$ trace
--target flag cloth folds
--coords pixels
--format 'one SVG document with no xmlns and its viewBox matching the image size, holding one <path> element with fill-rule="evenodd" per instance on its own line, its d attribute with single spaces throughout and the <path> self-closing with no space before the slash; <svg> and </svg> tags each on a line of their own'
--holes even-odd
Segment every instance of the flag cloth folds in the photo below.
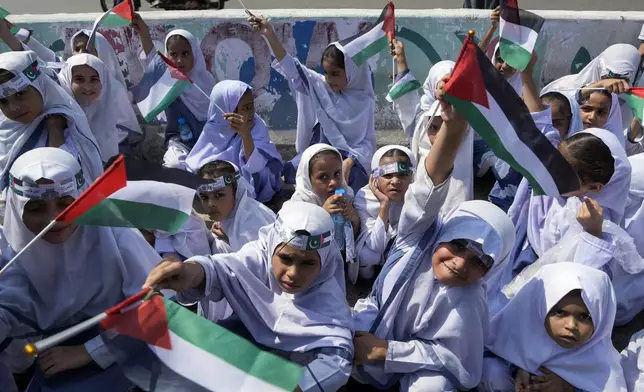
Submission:
<svg viewBox="0 0 644 392">
<path fill-rule="evenodd" d="M 134 8 L 132 0 L 126 0 L 106 12 L 106 16 L 102 23 L 103 25 L 110 26 L 128 26 L 132 23 L 134 16 Z"/>
<path fill-rule="evenodd" d="M 474 43 L 469 36 L 463 45 L 450 79 L 444 89 L 444 96 L 486 142 L 496 155 L 529 180 L 535 193 L 556 196 L 578 190 L 580 186 L 578 176 L 572 167 L 535 125 L 531 115 L 524 103 L 512 87 L 494 67 L 487 57 Z"/>
<path fill-rule="evenodd" d="M 390 103 L 410 92 L 418 89 L 422 87 L 419 81 L 413 76 L 411 72 L 409 72 L 399 80 L 394 83 L 389 92 L 386 98 Z"/>
<path fill-rule="evenodd" d="M 182 94 L 191 87 L 192 83 L 189 77 L 179 70 L 176 67 L 172 62 L 159 52 L 156 53 L 167 64 L 167 68 L 160 78 L 154 84 L 145 98 L 137 104 L 145 121 L 152 121 L 157 115 L 163 111 Z"/>
<path fill-rule="evenodd" d="M 251 343 L 220 326 L 207 320 L 172 302 L 156 295 L 135 308 L 120 314 L 112 314 L 100 323 L 107 330 L 103 335 L 103 340 L 124 373 L 132 382 L 147 391 L 195 391 L 290 392 L 295 388 L 303 373 L 302 367 L 260 349 Z"/>
<path fill-rule="evenodd" d="M 395 25 L 394 4 L 390 1 L 385 7 L 376 23 L 371 29 L 341 41 L 338 43 L 345 49 L 345 54 L 351 58 L 356 65 L 360 66 L 370 58 L 388 47 L 390 41 L 395 38 Z"/>
<path fill-rule="evenodd" d="M 10 12 L 7 10 L 1 7 L 0 8 L 0 21 L 5 19 L 6 17 L 10 15 Z M 22 29 L 14 25 L 10 30 L 12 34 L 16 34 Z M 24 30 L 27 32 L 28 34 L 28 30 Z"/>
<path fill-rule="evenodd" d="M 519 9 L 517 0 L 503 0 L 501 7 L 500 24 L 500 34 L 499 49 L 500 55 L 504 62 L 516 69 L 522 71 L 529 65 L 539 33 L 544 23 L 544 18 L 525 10 Z"/>
<path fill-rule="evenodd" d="M 630 92 L 626 94 L 626 101 L 629 106 L 633 112 L 634 116 L 636 116 L 641 124 L 644 124 L 644 87 L 633 87 Z"/>
<path fill-rule="evenodd" d="M 121 155 L 99 178 L 55 219 L 60 222 L 113 227 L 128 227 L 151 230 L 162 230 L 171 233 L 177 232 L 185 223 L 189 219 L 196 190 L 176 184 L 153 181 L 127 181 L 125 162 Z"/>
</svg>

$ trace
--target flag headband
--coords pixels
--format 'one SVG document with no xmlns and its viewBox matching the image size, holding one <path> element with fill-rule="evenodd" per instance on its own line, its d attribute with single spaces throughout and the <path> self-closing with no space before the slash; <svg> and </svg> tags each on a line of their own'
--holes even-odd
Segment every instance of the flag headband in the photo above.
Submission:
<svg viewBox="0 0 644 392">
<path fill-rule="evenodd" d="M 473 252 L 477 257 L 477 262 L 487 270 L 491 269 L 494 264 L 494 259 L 490 256 L 484 253 L 481 245 L 473 241 L 465 239 L 457 239 L 449 242 L 455 245 L 459 248 L 467 249 Z"/>
<path fill-rule="evenodd" d="M 82 170 L 80 170 L 74 177 L 48 184 L 41 184 L 35 183 L 25 180 L 21 180 L 10 174 L 10 186 L 14 193 L 20 196 L 31 199 L 44 200 L 52 200 L 71 195 L 77 191 L 80 191 L 85 182 Z"/>
<path fill-rule="evenodd" d="M 232 187 L 237 181 L 240 177 L 239 173 L 235 173 L 235 175 L 227 175 L 218 177 L 213 180 L 209 183 L 201 185 L 197 188 L 197 193 L 215 191 L 223 189 L 228 186 L 228 187 Z"/>
<path fill-rule="evenodd" d="M 413 168 L 406 162 L 392 162 L 387 164 L 376 167 L 372 172 L 373 176 L 377 178 L 386 175 L 396 173 L 409 173 L 413 172 Z"/>
<path fill-rule="evenodd" d="M 288 229 L 278 215 L 274 226 L 283 243 L 297 248 L 303 250 L 317 250 L 322 249 L 330 245 L 332 240 L 331 230 L 322 234 L 316 235 L 307 235 Z"/>
<path fill-rule="evenodd" d="M 10 80 L 4 83 L 0 84 L 0 98 L 6 98 L 13 95 L 31 85 L 31 81 L 32 82 L 40 75 L 40 71 L 38 67 L 37 61 L 35 61 L 31 64 L 20 73 L 18 73 Z"/>
</svg>

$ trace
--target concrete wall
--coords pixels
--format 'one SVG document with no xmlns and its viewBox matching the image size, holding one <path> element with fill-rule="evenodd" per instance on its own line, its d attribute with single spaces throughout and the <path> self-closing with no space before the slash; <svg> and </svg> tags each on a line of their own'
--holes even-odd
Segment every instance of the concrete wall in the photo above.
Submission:
<svg viewBox="0 0 644 392">
<path fill-rule="evenodd" d="M 185 28 L 201 39 L 201 46 L 211 71 L 217 80 L 240 79 L 252 85 L 257 91 L 257 110 L 275 130 L 291 130 L 295 128 L 296 108 L 286 81 L 270 67 L 271 51 L 262 36 L 252 32 L 240 10 L 226 10 L 221 12 L 149 12 L 142 15 L 150 27 L 153 39 L 162 45 L 166 33 L 175 28 Z M 547 19 L 536 47 L 540 60 L 537 68 L 538 82 L 542 85 L 558 77 L 580 69 L 610 44 L 623 42 L 639 45 L 637 38 L 644 20 L 644 12 L 590 12 L 536 11 Z M 475 10 L 397 10 L 397 35 L 405 44 L 410 67 L 419 80 L 423 80 L 432 64 L 442 60 L 456 58 L 466 31 L 475 28 L 478 37 L 482 36 L 489 26 L 488 12 Z M 288 51 L 312 68 L 319 68 L 322 51 L 330 42 L 350 36 L 370 27 L 379 15 L 379 10 L 268 10 L 263 13 L 270 17 L 277 32 Z M 61 54 L 65 49 L 65 44 L 78 29 L 90 27 L 98 14 L 58 14 L 54 15 L 17 15 L 9 17 L 15 24 L 34 30 L 34 37 Z M 142 46 L 137 35 L 128 27 L 100 30 L 112 44 L 118 54 L 124 74 L 130 82 L 136 83 L 144 71 L 136 57 Z M 392 65 L 391 57 L 385 52 L 370 61 L 375 74 L 375 88 L 378 95 L 376 118 L 378 129 L 399 129 L 397 118 L 384 98 L 388 88 Z"/>
</svg>

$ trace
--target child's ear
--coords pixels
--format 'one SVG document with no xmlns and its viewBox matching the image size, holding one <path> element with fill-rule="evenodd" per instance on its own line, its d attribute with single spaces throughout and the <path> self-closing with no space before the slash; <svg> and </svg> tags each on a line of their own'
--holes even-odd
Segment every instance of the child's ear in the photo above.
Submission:
<svg viewBox="0 0 644 392">
<path fill-rule="evenodd" d="M 603 189 L 604 186 L 605 185 L 598 182 L 592 182 L 594 183 L 587 184 L 586 187 L 588 192 L 598 193 L 599 192 Z"/>
</svg>

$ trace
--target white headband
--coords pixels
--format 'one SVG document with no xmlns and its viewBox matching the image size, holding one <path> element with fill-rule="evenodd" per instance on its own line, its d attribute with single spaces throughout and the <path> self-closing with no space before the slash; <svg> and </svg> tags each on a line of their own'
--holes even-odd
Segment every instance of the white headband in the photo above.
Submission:
<svg viewBox="0 0 644 392">
<path fill-rule="evenodd" d="M 377 178 L 386 175 L 394 173 L 409 173 L 413 172 L 413 168 L 406 162 L 392 162 L 387 164 L 376 167 L 373 171 L 373 176 Z"/>
<path fill-rule="evenodd" d="M 332 240 L 331 230 L 322 234 L 316 235 L 310 235 L 299 233 L 286 227 L 278 215 L 274 226 L 278 233 L 283 243 L 297 248 L 303 250 L 318 250 L 329 246 Z"/>
<path fill-rule="evenodd" d="M 69 178 L 64 180 L 48 184 L 43 184 L 33 183 L 29 181 L 16 178 L 12 175 L 10 175 L 10 187 L 15 194 L 31 199 L 44 200 L 52 200 L 71 195 L 81 190 L 85 182 L 83 174 L 81 169 L 73 178 Z"/>
<path fill-rule="evenodd" d="M 16 74 L 12 79 L 4 83 L 0 84 L 0 94 L 1 98 L 6 98 L 22 90 L 31 85 L 31 84 L 41 73 L 38 67 L 37 61 L 35 61 L 31 64 L 20 73 Z"/>
</svg>

